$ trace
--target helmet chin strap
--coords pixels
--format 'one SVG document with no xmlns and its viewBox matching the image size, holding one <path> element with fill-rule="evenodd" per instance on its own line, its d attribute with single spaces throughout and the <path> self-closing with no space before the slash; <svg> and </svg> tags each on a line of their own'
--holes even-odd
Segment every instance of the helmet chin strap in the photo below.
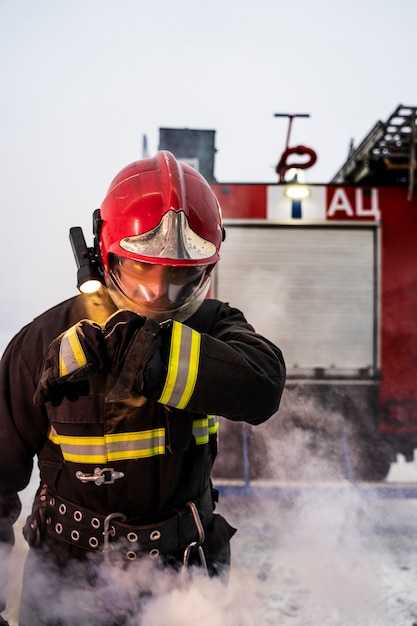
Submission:
<svg viewBox="0 0 417 626">
<path fill-rule="evenodd" d="M 129 310 L 137 314 L 154 320 L 160 323 L 165 321 L 171 319 L 181 322 L 185 321 L 195 313 L 201 305 L 207 295 L 210 285 L 211 280 L 210 276 L 202 283 L 199 289 L 192 297 L 177 308 L 167 311 L 153 309 L 143 304 L 138 303 L 130 299 L 122 292 L 118 288 L 113 281 L 110 276 L 106 275 L 105 281 L 110 295 L 117 308 L 123 310 Z"/>
</svg>

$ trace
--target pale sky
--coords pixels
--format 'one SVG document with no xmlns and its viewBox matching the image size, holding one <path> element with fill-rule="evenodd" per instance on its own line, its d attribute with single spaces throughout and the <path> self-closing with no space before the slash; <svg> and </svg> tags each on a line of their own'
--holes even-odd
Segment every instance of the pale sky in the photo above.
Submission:
<svg viewBox="0 0 417 626">
<path fill-rule="evenodd" d="M 0 0 L 0 69 L 1 207 L 3 222 L 0 237 L 4 260 L 1 275 L 0 350 L 20 327 L 47 308 L 76 293 L 75 266 L 68 238 L 70 226 L 83 226 L 88 245 L 92 245 L 91 216 L 103 198 L 111 179 L 123 166 L 142 156 L 142 135 L 147 134 L 150 153 L 157 151 L 160 127 L 213 129 L 216 133 L 215 176 L 219 182 L 276 182 L 275 166 L 284 147 L 288 121 L 274 117 L 274 113 L 309 113 L 311 118 L 295 120 L 290 144 L 305 144 L 318 152 L 318 163 L 306 172 L 308 183 L 327 183 L 345 160 L 351 138 L 358 144 L 378 120 L 386 120 L 399 104 L 417 106 L 417 85 L 414 74 L 417 51 L 417 2 L 413 0 L 354 0 L 242 1 L 157 0 Z"/>
</svg>

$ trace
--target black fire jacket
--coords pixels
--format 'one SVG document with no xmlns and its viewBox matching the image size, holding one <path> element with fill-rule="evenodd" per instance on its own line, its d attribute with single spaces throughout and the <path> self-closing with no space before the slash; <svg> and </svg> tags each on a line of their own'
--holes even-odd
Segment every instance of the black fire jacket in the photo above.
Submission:
<svg viewBox="0 0 417 626">
<path fill-rule="evenodd" d="M 256 333 L 240 311 L 216 300 L 206 300 L 195 314 L 184 323 L 175 322 L 171 333 L 166 333 L 163 362 L 158 371 L 150 372 L 150 378 L 158 378 L 158 397 L 139 396 L 123 402 L 105 402 L 105 396 L 110 382 L 104 374 L 94 374 L 90 381 L 90 393 L 73 402 L 66 400 L 57 408 L 47 404 L 41 408 L 34 405 L 33 396 L 39 380 L 45 354 L 51 341 L 81 319 L 90 319 L 102 324 L 115 310 L 104 287 L 98 295 L 80 295 L 62 303 L 41 315 L 19 332 L 6 349 L 0 367 L 0 541 L 13 543 L 12 524 L 19 513 L 19 500 L 17 493 L 26 487 L 31 475 L 34 456 L 38 457 L 41 481 L 65 499 L 103 515 L 120 510 L 128 518 L 139 520 L 158 516 L 200 496 L 207 487 L 216 451 L 217 415 L 258 425 L 277 412 L 285 380 L 285 367 L 281 351 L 269 341 Z M 110 468 L 124 477 L 98 487 L 94 482 L 83 482 L 79 477 L 93 474 L 95 468 Z"/>
</svg>

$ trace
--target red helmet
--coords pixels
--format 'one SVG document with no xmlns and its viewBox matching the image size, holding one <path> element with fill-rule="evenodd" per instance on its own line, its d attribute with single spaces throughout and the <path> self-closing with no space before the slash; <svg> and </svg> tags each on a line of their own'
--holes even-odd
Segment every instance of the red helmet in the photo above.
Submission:
<svg viewBox="0 0 417 626">
<path fill-rule="evenodd" d="M 137 312 L 159 320 L 168 318 L 185 319 L 195 311 L 208 291 L 210 272 L 219 259 L 219 251 L 223 236 L 221 210 L 216 197 L 206 180 L 192 167 L 177 161 L 170 152 L 160 151 L 153 157 L 134 162 L 121 170 L 112 182 L 100 209 L 100 227 L 98 243 L 106 284 L 118 308 L 131 308 Z"/>
</svg>

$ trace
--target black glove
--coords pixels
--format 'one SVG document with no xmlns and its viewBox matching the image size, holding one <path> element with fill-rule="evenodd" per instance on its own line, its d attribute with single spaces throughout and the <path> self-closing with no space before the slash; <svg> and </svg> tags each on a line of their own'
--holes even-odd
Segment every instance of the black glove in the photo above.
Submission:
<svg viewBox="0 0 417 626">
<path fill-rule="evenodd" d="M 77 400 L 81 395 L 87 395 L 89 391 L 88 378 L 91 374 L 97 371 L 106 371 L 109 366 L 105 346 L 105 340 L 101 326 L 89 320 L 82 320 L 63 333 L 50 344 L 44 363 L 40 379 L 33 400 L 36 405 L 40 406 L 49 400 L 53 406 L 58 406 L 66 396 L 71 401 Z"/>
<path fill-rule="evenodd" d="M 103 326 L 87 320 L 82 320 L 63 333 L 50 344 L 44 363 L 40 379 L 34 397 L 34 403 L 39 406 L 49 401 L 54 406 L 59 406 L 65 397 L 71 401 L 75 401 L 82 395 L 88 395 L 89 391 L 88 377 L 93 373 L 98 371 L 110 373 L 117 381 L 106 398 L 107 401 L 119 401 L 127 398 L 132 390 L 140 392 L 142 384 L 143 369 L 155 346 L 154 341 L 160 330 L 160 325 L 154 321 L 125 310 L 121 310 L 112 315 Z"/>
<path fill-rule="evenodd" d="M 108 318 L 102 328 L 107 359 L 107 368 L 108 372 L 117 377 L 122 369 L 126 355 L 130 345 L 136 334 L 143 326 L 147 318 L 127 310 L 119 310 Z"/>
<path fill-rule="evenodd" d="M 154 320 L 140 316 L 126 310 L 121 310 L 112 315 L 107 321 L 103 329 L 109 366 L 108 372 L 118 379 L 106 397 L 107 402 L 121 401 L 129 397 L 131 390 L 140 393 L 142 387 L 143 373 L 146 364 L 153 352 L 159 344 L 157 338 L 161 329 L 160 325 Z"/>
<path fill-rule="evenodd" d="M 0 626 L 10 626 L 8 622 L 0 615 Z"/>
</svg>

